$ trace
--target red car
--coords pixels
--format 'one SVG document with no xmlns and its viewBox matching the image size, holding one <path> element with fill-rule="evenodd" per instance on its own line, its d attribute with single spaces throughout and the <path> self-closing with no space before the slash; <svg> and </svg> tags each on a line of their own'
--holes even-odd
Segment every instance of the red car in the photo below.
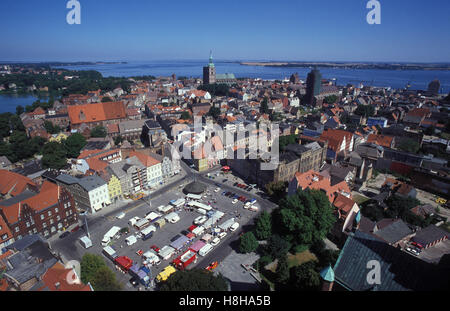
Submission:
<svg viewBox="0 0 450 311">
<path fill-rule="evenodd" d="M 72 232 L 77 232 L 80 228 L 81 227 L 77 226 L 70 231 Z"/>
<path fill-rule="evenodd" d="M 191 232 L 196 228 L 198 227 L 195 225 L 193 225 L 189 227 L 188 230 L 189 231 Z"/>
<path fill-rule="evenodd" d="M 419 248 L 419 249 L 423 249 L 424 248 L 421 244 L 416 242 L 412 242 L 411 245 L 412 245 Z"/>
<path fill-rule="evenodd" d="M 159 249 L 156 245 L 152 245 L 154 246 L 151 246 L 151 250 L 152 248 L 155 252 L 159 252 L 160 251 L 160 247 Z"/>
</svg>

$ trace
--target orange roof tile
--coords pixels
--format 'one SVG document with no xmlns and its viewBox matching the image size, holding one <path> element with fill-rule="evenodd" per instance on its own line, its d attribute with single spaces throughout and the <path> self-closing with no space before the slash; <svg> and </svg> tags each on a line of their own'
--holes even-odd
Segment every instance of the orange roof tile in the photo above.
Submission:
<svg viewBox="0 0 450 311">
<path fill-rule="evenodd" d="M 79 124 L 84 123 L 99 122 L 109 120 L 121 119 L 126 118 L 126 114 L 125 107 L 123 102 L 106 102 L 104 103 L 99 103 L 82 105 L 70 106 L 68 108 L 68 112 L 70 120 L 72 124 Z"/>
<path fill-rule="evenodd" d="M 37 290 L 41 291 L 47 288 L 51 291 L 92 291 L 91 287 L 82 283 L 81 281 L 72 284 L 73 282 L 68 283 L 68 278 L 70 277 L 73 270 L 71 269 L 66 269 L 61 263 L 57 262 L 54 266 L 48 269 L 46 273 L 42 277 L 42 281 L 45 285 Z M 75 275 L 74 275 L 74 277 L 80 277 Z"/>
<path fill-rule="evenodd" d="M 130 153 L 129 157 L 131 157 L 136 156 L 138 159 L 144 166 L 149 167 L 156 165 L 161 163 L 161 162 L 150 156 L 136 151 L 134 151 Z"/>
<path fill-rule="evenodd" d="M 10 196 L 15 196 L 23 192 L 28 186 L 35 187 L 36 185 L 31 179 L 22 175 L 12 172 L 5 170 L 0 170 L 0 192 L 3 196 L 9 193 L 12 195 Z"/>
<path fill-rule="evenodd" d="M 370 134 L 368 137 L 367 142 L 369 143 L 373 143 L 377 145 L 389 148 L 391 147 L 393 141 L 393 137 L 389 136 L 380 135 L 374 134 Z"/>
</svg>

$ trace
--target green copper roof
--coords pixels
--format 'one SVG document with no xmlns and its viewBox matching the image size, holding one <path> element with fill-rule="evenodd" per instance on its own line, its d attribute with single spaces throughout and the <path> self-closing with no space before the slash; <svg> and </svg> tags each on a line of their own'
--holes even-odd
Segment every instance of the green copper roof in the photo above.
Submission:
<svg viewBox="0 0 450 311">
<path fill-rule="evenodd" d="M 210 51 L 209 63 L 209 67 L 214 67 L 215 66 L 213 62 L 213 60 L 212 51 Z"/>
<path fill-rule="evenodd" d="M 334 272 L 330 265 L 329 267 L 324 268 L 320 273 L 321 277 L 326 281 L 332 283 L 330 282 L 334 282 L 335 278 Z"/>
</svg>

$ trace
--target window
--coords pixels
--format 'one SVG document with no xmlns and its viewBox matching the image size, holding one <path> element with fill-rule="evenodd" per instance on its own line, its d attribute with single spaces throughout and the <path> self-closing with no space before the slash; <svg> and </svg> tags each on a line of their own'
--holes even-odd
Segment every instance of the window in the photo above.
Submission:
<svg viewBox="0 0 450 311">
<path fill-rule="evenodd" d="M 55 213 L 58 213 L 59 211 L 59 209 L 57 208 L 55 208 Z"/>
<path fill-rule="evenodd" d="M 58 214 L 57 219 L 58 222 L 59 220 L 60 222 L 61 218 Z"/>
<path fill-rule="evenodd" d="M 53 219 L 50 219 L 50 224 L 53 224 L 54 223 Z"/>
<path fill-rule="evenodd" d="M 62 224 L 60 222 L 58 225 L 58 229 L 61 229 L 62 228 Z"/>
<path fill-rule="evenodd" d="M 42 213 L 41 215 L 41 220 L 45 219 L 44 218 L 44 215 Z"/>
<path fill-rule="evenodd" d="M 47 223 L 45 222 L 43 222 L 43 228 L 46 228 L 47 227 Z"/>
<path fill-rule="evenodd" d="M 48 216 L 51 216 L 52 215 L 51 211 L 48 211 Z"/>
<path fill-rule="evenodd" d="M 19 231 L 19 227 L 15 227 L 15 232 L 18 233 Z"/>
<path fill-rule="evenodd" d="M 4 234 L 1 238 L 3 239 L 1 240 L 6 240 L 8 238 L 8 234 Z"/>
<path fill-rule="evenodd" d="M 37 229 L 35 227 L 33 230 L 34 233 L 37 233 Z"/>
<path fill-rule="evenodd" d="M 27 228 L 30 227 L 30 223 L 28 222 L 26 222 L 26 226 Z"/>
<path fill-rule="evenodd" d="M 71 205 L 70 201 L 69 203 L 68 201 L 67 206 L 70 207 Z"/>
</svg>

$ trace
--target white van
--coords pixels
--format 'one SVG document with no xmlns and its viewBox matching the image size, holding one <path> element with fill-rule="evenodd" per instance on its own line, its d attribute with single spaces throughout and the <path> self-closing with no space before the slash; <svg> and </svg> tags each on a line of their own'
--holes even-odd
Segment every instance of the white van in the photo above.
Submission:
<svg viewBox="0 0 450 311">
<path fill-rule="evenodd" d="M 141 218 L 137 216 L 132 218 L 131 218 L 128 223 L 132 228 L 140 219 Z"/>
<path fill-rule="evenodd" d="M 200 249 L 198 253 L 202 257 L 207 255 L 213 248 L 214 247 L 210 244 L 208 243 Z"/>
<path fill-rule="evenodd" d="M 180 219 L 179 215 L 177 213 L 173 212 L 165 216 L 165 219 L 169 222 L 173 224 L 177 223 Z"/>
<path fill-rule="evenodd" d="M 234 232 L 235 231 L 239 228 L 239 224 L 240 223 L 236 222 L 230 227 L 230 231 Z"/>
<path fill-rule="evenodd" d="M 79 239 L 80 243 L 83 247 L 87 249 L 91 247 L 92 247 L 92 241 L 86 236 L 84 236 Z"/>
<path fill-rule="evenodd" d="M 196 210 L 199 214 L 204 215 L 208 214 L 207 213 L 207 211 L 201 208 L 199 208 Z"/>
<path fill-rule="evenodd" d="M 160 258 L 158 256 L 153 250 L 150 250 L 143 254 L 143 257 L 146 262 L 147 261 L 148 264 L 155 265 L 159 265 L 161 262 Z"/>
</svg>

